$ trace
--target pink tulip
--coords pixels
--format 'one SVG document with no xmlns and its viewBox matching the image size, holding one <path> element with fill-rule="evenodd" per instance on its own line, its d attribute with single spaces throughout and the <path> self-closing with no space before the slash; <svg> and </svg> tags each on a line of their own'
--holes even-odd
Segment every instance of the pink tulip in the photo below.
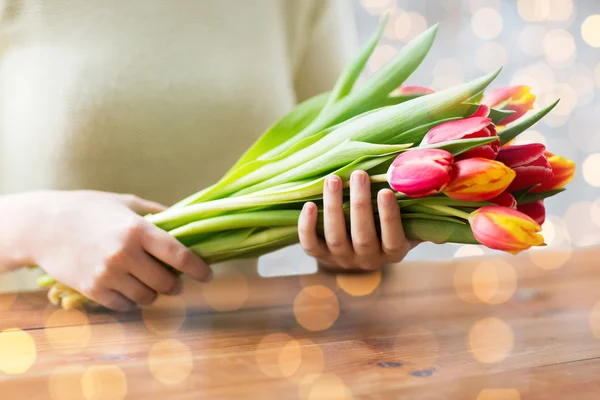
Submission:
<svg viewBox="0 0 600 400">
<path fill-rule="evenodd" d="M 553 177 L 552 168 L 544 154 L 545 150 L 545 146 L 538 143 L 507 146 L 501 148 L 495 160 L 501 162 L 516 172 L 516 176 L 507 190 L 512 192 L 539 184 Z"/>
<path fill-rule="evenodd" d="M 432 89 L 427 87 L 419 86 L 404 86 L 397 89 L 393 92 L 393 95 L 423 95 L 435 93 L 436 92 Z"/>
<path fill-rule="evenodd" d="M 546 212 L 543 200 L 533 202 L 524 204 L 518 206 L 517 210 L 525 214 L 531 218 L 540 225 L 544 223 L 546 215 Z"/>
<path fill-rule="evenodd" d="M 510 87 L 503 87 L 490 92 L 483 97 L 481 103 L 489 106 L 492 108 L 515 111 L 515 113 L 505 118 L 501 121 L 501 125 L 506 125 L 518 119 L 533 108 L 536 96 L 530 92 L 530 87 L 526 86 L 512 86 Z"/>
<path fill-rule="evenodd" d="M 495 204 L 501 206 L 513 209 L 517 208 L 517 202 L 514 196 L 507 192 L 503 192 L 498 196 L 488 201 Z"/>
<path fill-rule="evenodd" d="M 438 149 L 416 149 L 401 153 L 394 161 L 388 170 L 387 174 L 387 178 L 390 185 L 394 190 L 413 198 L 422 197 L 438 193 L 449 183 L 453 160 L 452 154 L 444 150 Z"/>
<path fill-rule="evenodd" d="M 429 144 L 433 144 L 462 139 L 492 137 L 497 136 L 495 127 L 490 119 L 486 117 L 476 116 L 459 120 L 446 122 L 432 128 L 427 134 L 425 140 Z M 499 138 L 492 142 L 468 151 L 456 157 L 457 160 L 479 157 L 480 158 L 494 159 L 497 155 L 500 144 Z M 481 108 L 476 111 L 476 114 L 480 114 L 485 113 L 485 108 Z"/>
</svg>

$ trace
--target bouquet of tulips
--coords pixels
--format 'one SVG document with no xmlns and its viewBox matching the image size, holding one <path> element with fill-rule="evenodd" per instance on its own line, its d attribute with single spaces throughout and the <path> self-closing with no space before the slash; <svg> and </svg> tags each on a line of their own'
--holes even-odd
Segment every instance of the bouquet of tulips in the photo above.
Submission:
<svg viewBox="0 0 600 400">
<path fill-rule="evenodd" d="M 547 151 L 542 144 L 510 145 L 514 139 L 546 115 L 557 103 L 525 116 L 533 107 L 535 96 L 524 86 L 486 90 L 500 71 L 440 92 L 417 86 L 405 86 L 404 82 L 419 66 L 434 42 L 437 26 L 432 27 L 403 48 L 398 55 L 358 88 L 356 82 L 382 35 L 387 19 L 341 75 L 332 91 L 319 95 L 300 104 L 263 134 L 219 181 L 158 214 L 145 216 L 148 220 L 167 231 L 208 262 L 214 263 L 230 259 L 256 257 L 298 242 L 297 222 L 304 202 L 313 201 L 322 209 L 323 183 L 328 176 L 337 175 L 347 184 L 352 171 L 363 170 L 370 175 L 374 194 L 379 188 L 390 187 L 396 192 L 405 232 L 408 238 L 437 243 L 471 243 L 513 253 L 544 244 L 540 225 L 544 220 L 544 199 L 560 192 L 574 174 L 574 163 Z M 83 296 L 45 276 L 38 282 L 43 286 L 50 286 L 49 299 L 69 309 L 89 302 Z"/>
</svg>

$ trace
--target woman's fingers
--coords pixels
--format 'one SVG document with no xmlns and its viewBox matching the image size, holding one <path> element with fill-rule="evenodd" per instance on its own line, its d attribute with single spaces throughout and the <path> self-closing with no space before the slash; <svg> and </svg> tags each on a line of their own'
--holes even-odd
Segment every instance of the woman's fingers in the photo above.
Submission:
<svg viewBox="0 0 600 400">
<path fill-rule="evenodd" d="M 369 177 L 364 171 L 356 171 L 351 175 L 350 186 L 351 231 L 352 242 L 355 253 L 359 256 L 369 258 L 377 256 L 381 249 L 377 235 L 374 220 Z"/>
<path fill-rule="evenodd" d="M 135 303 L 116 291 L 107 287 L 99 287 L 97 286 L 82 293 L 91 300 L 109 309 L 122 312 L 132 311 L 135 307 Z"/>
<path fill-rule="evenodd" d="M 138 214 L 143 216 L 149 214 L 153 214 L 158 213 L 165 210 L 167 207 L 161 204 L 155 202 L 140 198 L 134 195 L 128 194 L 116 194 L 119 200 L 133 211 Z"/>
<path fill-rule="evenodd" d="M 387 188 L 378 192 L 378 205 L 381 230 L 381 247 L 384 253 L 388 256 L 390 261 L 395 262 L 401 261 L 404 257 L 408 249 L 408 243 L 403 228 L 399 206 L 396 198 L 393 192 Z"/>
<path fill-rule="evenodd" d="M 340 257 L 346 257 L 354 253 L 348 237 L 343 209 L 343 195 L 342 180 L 336 176 L 326 178 L 323 196 L 324 218 L 324 228 L 325 238 L 329 251 L 333 256 Z"/>
<path fill-rule="evenodd" d="M 329 253 L 326 246 L 317 235 L 318 210 L 316 205 L 311 202 L 307 202 L 303 208 L 298 223 L 299 240 L 302 247 L 307 254 L 317 259 L 322 260 L 328 257 Z"/>
<path fill-rule="evenodd" d="M 209 266 L 195 254 L 181 243 L 174 238 L 167 232 L 149 223 L 142 230 L 140 239 L 142 246 L 148 253 L 164 263 L 193 278 L 205 282 L 211 280 L 213 275 Z"/>
<path fill-rule="evenodd" d="M 172 295 L 178 294 L 182 288 L 182 281 L 178 276 L 165 268 L 153 258 L 144 251 L 139 251 L 139 254 L 136 254 L 132 264 L 129 268 L 129 272 L 142 283 L 151 289 L 161 294 Z"/>
<path fill-rule="evenodd" d="M 126 274 L 117 279 L 114 280 L 112 289 L 133 302 L 138 305 L 149 305 L 153 303 L 157 297 L 157 293 L 139 280 L 131 274 Z"/>
</svg>

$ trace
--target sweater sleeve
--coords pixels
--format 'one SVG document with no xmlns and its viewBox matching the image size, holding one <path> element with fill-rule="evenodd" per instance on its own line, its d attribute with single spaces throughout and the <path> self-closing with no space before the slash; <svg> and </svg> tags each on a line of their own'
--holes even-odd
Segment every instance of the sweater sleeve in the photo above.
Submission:
<svg viewBox="0 0 600 400">
<path fill-rule="evenodd" d="M 295 74 L 294 83 L 298 103 L 315 95 L 332 89 L 338 77 L 354 55 L 357 48 L 357 34 L 352 5 L 348 0 L 317 0 L 311 16 L 308 20 L 309 27 L 304 31 L 308 34 L 303 46 L 304 50 L 299 59 Z"/>
</svg>

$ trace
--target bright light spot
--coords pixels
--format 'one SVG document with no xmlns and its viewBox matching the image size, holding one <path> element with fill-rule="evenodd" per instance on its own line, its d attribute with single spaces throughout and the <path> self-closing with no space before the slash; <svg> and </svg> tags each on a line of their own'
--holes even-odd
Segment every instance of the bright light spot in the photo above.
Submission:
<svg viewBox="0 0 600 400">
<path fill-rule="evenodd" d="M 65 310 L 59 309 L 52 314 L 46 321 L 44 330 L 47 340 L 51 346 L 59 352 L 65 354 L 75 354 L 81 352 L 90 341 L 92 333 L 88 318 L 86 314 L 78 310 Z"/>
<path fill-rule="evenodd" d="M 473 273 L 472 278 L 473 291 L 478 298 L 485 303 L 494 304 L 499 304 L 505 302 L 510 299 L 516 290 L 517 286 L 517 276 L 513 267 L 505 261 L 501 260 L 480 262 Z"/>
<path fill-rule="evenodd" d="M 546 57 L 549 62 L 560 64 L 566 62 L 574 56 L 576 49 L 575 42 L 572 36 L 568 31 L 561 29 L 554 29 L 546 35 L 543 42 L 543 46 Z"/>
<path fill-rule="evenodd" d="M 313 331 L 320 331 L 328 329 L 337 319 L 339 315 L 339 302 L 337 297 L 329 288 L 319 285 L 303 288 L 295 298 L 293 306 L 295 316 L 298 323 L 308 330 Z"/>
<path fill-rule="evenodd" d="M 388 26 L 393 32 L 393 38 L 395 39 L 402 40 L 408 36 L 410 32 L 411 28 L 411 18 L 409 14 L 403 11 L 402 12 L 398 12 Z"/>
<path fill-rule="evenodd" d="M 241 308 L 248 298 L 248 285 L 246 277 L 241 273 L 232 273 L 213 280 L 203 286 L 203 294 L 206 301 L 210 307 L 217 311 L 224 312 L 233 311 Z"/>
<path fill-rule="evenodd" d="M 478 48 L 476 59 L 477 57 L 477 65 L 482 71 L 487 72 L 491 72 L 506 64 L 507 62 L 507 53 L 504 46 L 496 42 L 488 42 L 490 43 L 485 43 Z"/>
<path fill-rule="evenodd" d="M 184 324 L 186 317 L 186 309 L 185 302 L 181 296 L 166 296 L 162 295 L 157 297 L 156 301 L 150 306 L 142 309 L 142 315 L 144 323 L 148 330 L 157 334 L 170 334 L 174 333 Z"/>
<path fill-rule="evenodd" d="M 381 281 L 381 272 L 380 270 L 369 273 L 361 274 L 337 274 L 337 285 L 347 293 L 353 296 L 364 296 L 373 292 L 379 285 Z"/>
<path fill-rule="evenodd" d="M 296 372 L 301 362 L 301 351 L 297 341 L 293 339 L 290 335 L 283 333 L 275 333 L 265 336 L 258 344 L 255 353 L 257 363 L 262 372 L 267 376 L 275 378 L 291 376 Z"/>
<path fill-rule="evenodd" d="M 580 74 L 575 74 L 568 78 L 567 83 L 574 91 L 578 96 L 577 102 L 577 106 L 580 107 L 587 105 L 593 100 L 594 94 L 593 85 L 593 81 L 588 77 L 584 75 Z"/>
<path fill-rule="evenodd" d="M 456 252 L 454 256 L 459 258 L 466 257 L 473 257 L 482 256 L 485 254 L 483 248 L 480 246 L 476 245 L 472 245 L 466 244 L 468 245 L 461 245 Z"/>
<path fill-rule="evenodd" d="M 542 269 L 549 270 L 557 269 L 563 267 L 568 261 L 572 254 L 571 242 L 565 221 L 556 216 L 548 215 L 542 227 L 541 233 L 549 247 L 546 248 L 542 247 L 534 247 L 528 253 L 529 257 L 533 264 Z"/>
<path fill-rule="evenodd" d="M 547 0 L 518 0 L 518 10 L 520 17 L 526 21 L 534 22 L 537 21 L 542 21 L 548 18 L 550 13 L 550 2 Z"/>
<path fill-rule="evenodd" d="M 593 47 L 600 47 L 600 14 L 594 14 L 596 15 L 591 15 L 586 18 L 581 27 L 581 34 L 584 41 L 588 44 Z"/>
<path fill-rule="evenodd" d="M 190 374 L 193 368 L 193 357 L 191 352 L 187 346 L 179 340 L 171 339 L 165 339 L 153 345 L 148 356 L 148 360 L 149 368 L 154 378 L 159 382 L 166 385 L 177 384 L 186 380 Z"/>
<path fill-rule="evenodd" d="M 572 0 L 550 0 L 550 11 L 548 19 L 552 21 L 563 21 L 568 20 L 572 16 L 573 10 L 573 4 Z"/>
<path fill-rule="evenodd" d="M 394 23 L 394 27 L 397 38 L 404 41 L 404 42 L 408 42 L 416 37 L 427 29 L 428 25 L 426 20 L 423 15 L 416 12 L 411 11 L 403 14 L 404 16 L 395 20 Z"/>
<path fill-rule="evenodd" d="M 50 395 L 53 400 L 78 400 L 84 398 L 81 382 L 85 369 L 80 366 L 61 366 L 54 369 L 49 378 L 49 389 Z"/>
<path fill-rule="evenodd" d="M 501 0 L 470 0 L 469 4 L 470 8 L 470 12 L 473 13 L 482 8 L 486 8 L 486 7 L 490 8 L 499 9 L 501 4 Z M 442 3 L 452 5 L 452 3 L 450 2 L 444 2 Z"/>
<path fill-rule="evenodd" d="M 544 54 L 543 46 L 542 45 L 544 38 L 547 34 L 547 30 L 543 26 L 535 25 L 528 25 L 521 31 L 519 35 L 518 42 L 520 48 L 524 53 L 534 57 L 538 57 Z"/>
<path fill-rule="evenodd" d="M 385 44 L 383 44 L 376 47 L 369 61 L 369 67 L 372 72 L 375 72 L 385 65 L 396 55 L 397 51 L 395 47 Z"/>
<path fill-rule="evenodd" d="M 314 375 L 308 376 L 303 380 L 299 386 L 299 396 L 300 400 L 352 400 L 353 398 L 351 391 L 337 375 L 329 373 L 318 376 Z"/>
<path fill-rule="evenodd" d="M 588 156 L 584 161 L 582 165 L 582 172 L 583 176 L 587 183 L 595 187 L 600 187 L 600 153 L 595 153 Z"/>
<path fill-rule="evenodd" d="M 395 6 L 395 0 L 360 0 L 361 5 L 371 14 L 376 15 L 380 14 L 385 11 Z"/>
<path fill-rule="evenodd" d="M 543 98 L 543 95 L 553 88 L 555 83 L 554 71 L 550 67 L 549 65 L 543 62 L 538 62 L 538 63 L 530 65 L 518 71 L 513 77 L 511 81 L 511 85 L 527 85 L 531 87 L 532 92 L 538 96 L 538 99 Z"/>
<path fill-rule="evenodd" d="M 544 136 L 539 131 L 533 130 L 528 130 L 518 135 L 513 144 L 520 145 L 526 144 L 539 143 L 547 146 L 547 142 Z"/>
<path fill-rule="evenodd" d="M 544 104 L 548 105 L 560 98 L 560 101 L 557 105 L 553 110 L 551 114 L 559 116 L 566 116 L 570 115 L 573 109 L 577 103 L 577 93 L 570 85 L 563 83 L 559 83 L 553 86 L 553 90 L 546 95 L 544 100 Z"/>
<path fill-rule="evenodd" d="M 514 336 L 511 327 L 503 321 L 497 318 L 486 318 L 477 322 L 472 328 L 469 333 L 468 342 L 470 350 L 477 361 L 487 364 L 502 362 L 512 350 L 514 345 Z"/>
<path fill-rule="evenodd" d="M 501 14 L 495 9 L 487 7 L 477 10 L 473 15 L 471 21 L 471 26 L 475 34 L 482 39 L 492 39 L 497 37 L 502 32 L 503 22 Z"/>
<path fill-rule="evenodd" d="M 483 389 L 479 394 L 476 400 L 521 400 L 520 392 L 516 389 L 508 389 L 502 388 L 500 389 Z"/>
<path fill-rule="evenodd" d="M 598 240 L 599 232 L 592 218 L 592 203 L 590 202 L 584 201 L 572 203 L 567 210 L 564 217 L 569 234 L 575 244 L 580 247 L 584 247 L 594 243 Z"/>
<path fill-rule="evenodd" d="M 34 340 L 29 333 L 16 328 L 7 329 L 0 332 L 0 370 L 7 374 L 13 375 L 20 374 L 27 372 L 35 362 L 37 356 L 36 345 Z"/>
<path fill-rule="evenodd" d="M 126 397 L 128 389 L 127 378 L 124 372 L 118 367 L 114 365 L 96 365 L 88 368 L 82 378 L 81 383 L 84 395 L 87 400 L 121 400 Z"/>
</svg>

